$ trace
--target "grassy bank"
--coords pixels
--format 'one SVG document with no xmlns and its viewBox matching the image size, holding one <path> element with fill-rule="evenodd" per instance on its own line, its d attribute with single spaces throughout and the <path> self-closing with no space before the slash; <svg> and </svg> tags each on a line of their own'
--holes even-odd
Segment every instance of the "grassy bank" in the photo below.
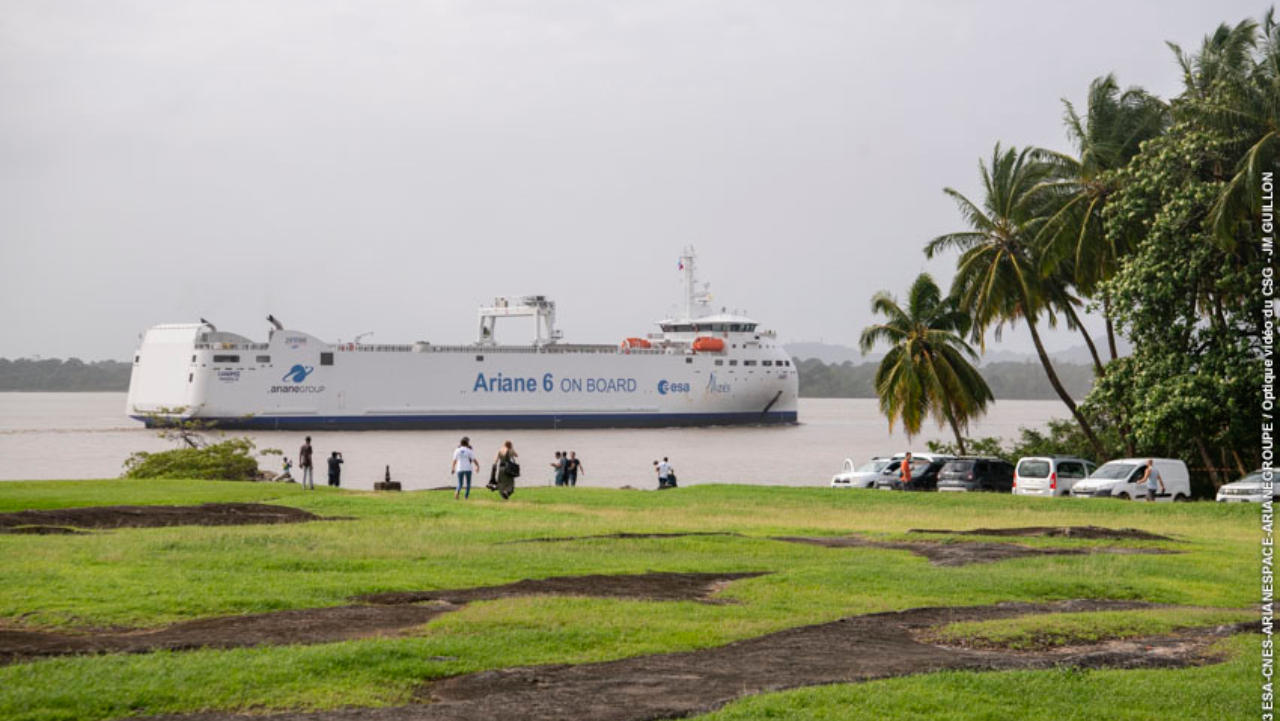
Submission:
<svg viewBox="0 0 1280 721">
<path fill-rule="evenodd" d="M 1246 607 L 1256 594 L 1257 508 L 1202 503 L 1152 506 L 1113 502 L 704 485 L 663 493 L 585 489 L 523 489 L 506 504 L 482 491 L 467 503 L 439 491 L 384 495 L 327 489 L 306 493 L 293 486 L 182 481 L 0 483 L 0 511 L 116 504 L 193 504 L 220 500 L 280 503 L 347 520 L 276 526 L 127 529 L 76 536 L 0 536 L 0 626 L 16 630 L 140 628 L 211 616 L 341 605 L 356 594 L 496 585 L 534 577 L 662 571 L 769 571 L 771 575 L 733 582 L 722 595 L 738 603 L 716 605 L 558 597 L 513 598 L 471 604 L 405 636 L 318 645 L 53 659 L 0 668 L 0 717 L 18 719 L 108 718 L 134 714 L 220 709 L 325 708 L 405 702 L 420 681 L 484 669 L 546 663 L 577 663 L 712 646 L 777 630 L 866 612 L 922 606 L 1088 598 L 1130 599 L 1230 609 Z M 868 534 L 881 538 L 908 538 L 907 529 L 1087 524 L 1136 528 L 1177 538 L 1180 542 L 1126 542 L 1124 546 L 1173 548 L 1179 555 L 1095 555 L 1030 558 L 944 569 L 906 551 L 824 548 L 771 541 L 770 535 Z M 651 539 L 606 539 L 503 545 L 504 540 L 633 532 L 691 532 L 741 534 Z M 866 693 L 866 684 L 781 695 L 784 709 L 801 702 L 818 708 Z M 1243 697 L 1252 686 L 1247 660 L 1202 670 Z M 998 691 L 1005 675 L 940 675 L 980 696 Z M 725 709 L 734 718 L 775 718 L 770 695 Z M 1146 690 L 1158 696 L 1194 671 L 1156 672 Z M 1069 539 L 1006 539 L 1029 545 L 1117 545 Z M 1021 627 L 969 632 L 1035 633 Z M 1169 620 L 1152 610 L 1149 622 L 1158 628 Z M 1085 706 L 1105 711 L 1105 693 Z M 1220 621 L 1222 613 L 1205 612 L 1199 622 Z M 1027 673 L 1031 679 L 1055 679 L 1055 672 Z"/>
</svg>

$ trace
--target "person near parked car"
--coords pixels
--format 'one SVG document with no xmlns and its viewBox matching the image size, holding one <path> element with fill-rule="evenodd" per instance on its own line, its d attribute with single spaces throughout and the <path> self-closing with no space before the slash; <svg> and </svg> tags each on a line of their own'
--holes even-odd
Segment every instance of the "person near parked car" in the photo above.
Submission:
<svg viewBox="0 0 1280 721">
<path fill-rule="evenodd" d="M 899 468 L 899 479 L 904 487 L 909 486 L 912 480 L 912 453 L 906 452 Z"/>
<path fill-rule="evenodd" d="M 1161 495 L 1166 492 L 1162 477 L 1158 469 L 1155 467 L 1153 459 L 1148 459 L 1146 469 L 1140 483 L 1144 483 L 1146 488 L 1146 500 L 1149 502 L 1154 502 L 1156 497 L 1157 482 Z"/>
<path fill-rule="evenodd" d="M 457 484 L 455 492 L 455 501 L 464 491 L 465 482 L 465 492 L 464 499 L 469 499 L 473 471 L 477 472 L 481 468 L 467 437 L 463 437 L 458 448 L 454 452 L 451 465 L 451 473 L 455 476 Z"/>
</svg>

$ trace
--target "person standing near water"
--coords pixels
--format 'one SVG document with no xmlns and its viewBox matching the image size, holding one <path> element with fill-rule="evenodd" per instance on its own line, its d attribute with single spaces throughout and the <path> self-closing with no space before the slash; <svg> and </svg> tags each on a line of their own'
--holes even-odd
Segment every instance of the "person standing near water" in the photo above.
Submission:
<svg viewBox="0 0 1280 721">
<path fill-rule="evenodd" d="M 566 457 L 558 450 L 555 454 L 555 461 L 550 464 L 554 471 L 554 486 L 559 487 L 565 485 L 566 477 Z"/>
<path fill-rule="evenodd" d="M 311 443 L 311 437 L 307 436 L 299 452 L 299 465 L 302 475 L 302 485 L 304 489 L 314 490 L 313 465 L 313 449 Z"/>
<path fill-rule="evenodd" d="M 468 437 L 463 437 L 453 455 L 450 473 L 455 475 L 457 483 L 455 494 L 455 501 L 462 495 L 465 481 L 465 499 L 469 499 L 473 470 L 477 472 L 481 468 L 470 445 Z"/>
<path fill-rule="evenodd" d="M 518 455 L 514 449 L 512 442 L 508 440 L 504 442 L 502 447 L 495 456 L 493 471 L 496 484 L 496 489 L 504 500 L 508 499 L 514 492 L 514 486 L 515 478 L 519 476 L 520 470 L 517 461 Z"/>
<path fill-rule="evenodd" d="M 340 487 L 341 465 L 344 463 L 341 452 L 333 451 L 328 461 L 328 485 L 332 487 Z"/>
<path fill-rule="evenodd" d="M 659 483 L 659 489 L 664 489 L 673 486 L 673 470 L 667 457 L 664 457 L 661 463 L 654 461 L 655 470 L 657 474 Z"/>
<path fill-rule="evenodd" d="M 566 481 L 570 487 L 576 487 L 576 481 L 580 472 L 585 476 L 585 470 L 583 470 L 580 460 L 576 456 L 576 452 L 569 452 L 569 457 L 566 469 Z"/>
</svg>

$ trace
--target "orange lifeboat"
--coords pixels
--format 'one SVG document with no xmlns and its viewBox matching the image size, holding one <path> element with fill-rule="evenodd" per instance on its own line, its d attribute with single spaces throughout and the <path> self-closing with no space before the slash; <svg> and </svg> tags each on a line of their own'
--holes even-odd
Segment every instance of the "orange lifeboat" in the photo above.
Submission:
<svg viewBox="0 0 1280 721">
<path fill-rule="evenodd" d="M 720 352 L 724 350 L 725 344 L 722 339 L 711 337 L 696 337 L 692 344 L 692 349 L 696 352 Z"/>
<path fill-rule="evenodd" d="M 651 348 L 651 343 L 647 340 L 640 338 L 627 338 L 623 341 L 622 346 L 627 349 L 644 349 Z"/>
</svg>

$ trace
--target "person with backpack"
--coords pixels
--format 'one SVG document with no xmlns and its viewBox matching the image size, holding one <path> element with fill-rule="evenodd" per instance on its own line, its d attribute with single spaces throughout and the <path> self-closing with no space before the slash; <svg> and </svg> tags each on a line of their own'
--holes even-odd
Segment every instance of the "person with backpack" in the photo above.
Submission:
<svg viewBox="0 0 1280 721">
<path fill-rule="evenodd" d="M 667 457 L 664 457 L 661 463 L 654 461 L 655 470 L 657 474 L 659 483 L 659 489 L 676 488 L 676 477 Z"/>
<path fill-rule="evenodd" d="M 507 440 L 496 454 L 491 472 L 490 490 L 496 490 L 504 500 L 508 499 L 514 492 L 515 479 L 520 475 L 520 468 L 517 460 L 518 455 L 514 449 L 512 441 Z"/>
</svg>

